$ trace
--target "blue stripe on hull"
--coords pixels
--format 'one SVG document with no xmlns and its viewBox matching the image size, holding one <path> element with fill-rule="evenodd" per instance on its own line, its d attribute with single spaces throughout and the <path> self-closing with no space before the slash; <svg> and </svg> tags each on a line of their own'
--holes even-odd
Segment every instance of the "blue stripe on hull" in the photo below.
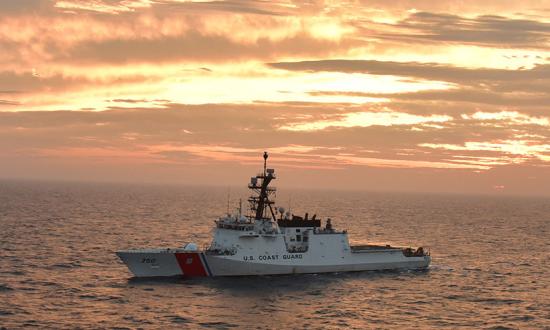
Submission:
<svg viewBox="0 0 550 330">
<path fill-rule="evenodd" d="M 204 253 L 201 253 L 199 254 L 202 261 L 206 269 L 208 276 L 212 276 L 212 273 L 206 259 L 204 255 Z"/>
</svg>

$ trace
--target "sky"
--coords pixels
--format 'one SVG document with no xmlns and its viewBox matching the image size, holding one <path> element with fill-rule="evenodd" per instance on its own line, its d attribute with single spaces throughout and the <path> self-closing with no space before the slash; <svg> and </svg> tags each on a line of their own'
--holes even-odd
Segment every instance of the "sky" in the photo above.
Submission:
<svg viewBox="0 0 550 330">
<path fill-rule="evenodd" d="M 98 0 L 4 0 L 0 2 L 0 178 L 214 185 L 244 185 L 261 167 L 263 150 L 270 152 L 269 167 L 276 168 L 278 187 L 530 195 L 550 195 L 550 0 L 459 0 L 254 1 Z"/>
</svg>

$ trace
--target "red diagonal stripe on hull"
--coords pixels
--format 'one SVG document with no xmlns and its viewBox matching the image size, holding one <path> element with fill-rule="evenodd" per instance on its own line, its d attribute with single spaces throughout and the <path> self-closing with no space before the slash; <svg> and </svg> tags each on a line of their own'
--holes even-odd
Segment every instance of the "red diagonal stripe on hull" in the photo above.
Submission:
<svg viewBox="0 0 550 330">
<path fill-rule="evenodd" d="M 184 276 L 208 276 L 200 257 L 199 253 L 175 253 L 176 258 Z"/>
</svg>

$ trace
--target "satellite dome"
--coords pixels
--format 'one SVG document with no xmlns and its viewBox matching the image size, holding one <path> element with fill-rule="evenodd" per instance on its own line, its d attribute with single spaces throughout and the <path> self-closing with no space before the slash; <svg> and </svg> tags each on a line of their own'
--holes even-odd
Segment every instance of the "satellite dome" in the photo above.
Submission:
<svg viewBox="0 0 550 330">
<path fill-rule="evenodd" d="M 198 247 L 196 243 L 187 243 L 183 248 L 184 251 L 197 251 L 198 249 Z"/>
</svg>

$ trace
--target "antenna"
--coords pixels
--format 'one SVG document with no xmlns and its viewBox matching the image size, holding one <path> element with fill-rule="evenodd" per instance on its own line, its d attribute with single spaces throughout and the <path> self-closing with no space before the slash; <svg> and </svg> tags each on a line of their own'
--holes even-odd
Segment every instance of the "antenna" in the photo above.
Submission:
<svg viewBox="0 0 550 330">
<path fill-rule="evenodd" d="M 242 198 L 240 198 L 239 201 L 239 220 L 242 215 Z"/>
<path fill-rule="evenodd" d="M 227 213 L 229 217 L 230 214 L 230 187 L 228 187 L 227 198 Z"/>
<path fill-rule="evenodd" d="M 288 208 L 288 212 L 291 212 L 291 195 L 289 195 Z"/>
</svg>

